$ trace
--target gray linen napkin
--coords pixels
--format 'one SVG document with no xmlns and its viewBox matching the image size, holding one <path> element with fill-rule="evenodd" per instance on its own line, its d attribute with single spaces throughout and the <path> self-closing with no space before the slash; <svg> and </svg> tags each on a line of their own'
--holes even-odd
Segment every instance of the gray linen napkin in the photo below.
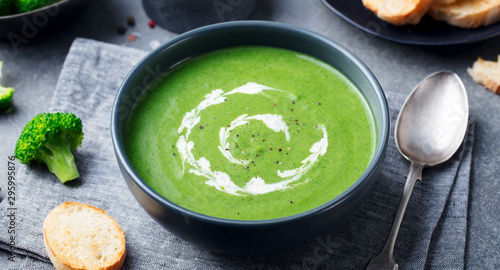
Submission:
<svg viewBox="0 0 500 270">
<path fill-rule="evenodd" d="M 174 236 L 155 223 L 143 210 L 132 196 L 120 174 L 111 144 L 110 133 L 110 112 L 116 92 L 127 72 L 144 56 L 146 52 L 86 39 L 76 39 L 72 46 L 63 67 L 50 110 L 54 111 L 73 112 L 83 120 L 85 136 L 83 146 L 76 152 L 75 156 L 81 175 L 79 179 L 63 185 L 42 165 L 22 166 L 18 174 L 15 205 L 15 235 L 8 233 L 10 207 L 5 199 L 0 205 L 0 248 L 13 251 L 17 255 L 15 263 L 8 262 L 11 269 L 52 269 L 43 247 L 42 225 L 47 212 L 66 200 L 91 204 L 102 209 L 115 218 L 126 233 L 127 253 L 124 269 L 348 269 L 362 269 L 370 258 L 381 250 L 388 233 L 401 196 L 409 163 L 397 151 L 392 134 L 384 166 L 374 189 L 362 206 L 353 216 L 329 235 L 319 237 L 304 247 L 274 256 L 264 257 L 236 257 L 216 254 L 199 249 Z M 448 162 L 439 166 L 424 169 L 423 180 L 417 183 L 407 209 L 395 248 L 395 258 L 401 269 L 463 269 L 466 233 L 472 146 L 474 129 L 471 123 L 464 143 L 455 156 Z M 390 107 L 391 120 L 393 124 L 405 97 L 386 92 Z M 15 245 L 10 244 L 10 236 L 15 236 Z"/>
</svg>

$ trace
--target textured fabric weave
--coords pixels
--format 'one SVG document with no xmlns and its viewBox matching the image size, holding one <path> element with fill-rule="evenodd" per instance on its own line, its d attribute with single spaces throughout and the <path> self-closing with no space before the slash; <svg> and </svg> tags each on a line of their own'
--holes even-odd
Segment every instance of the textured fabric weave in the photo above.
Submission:
<svg viewBox="0 0 500 270">
<path fill-rule="evenodd" d="M 364 268 L 369 259 L 381 250 L 388 234 L 402 193 L 409 162 L 402 157 L 396 149 L 392 132 L 386 158 L 382 171 L 372 192 L 359 210 L 342 225 L 328 235 L 319 237 L 309 244 L 296 250 L 270 257 L 239 257 L 220 255 L 205 251 L 191 245 L 167 232 L 150 218 L 132 196 L 120 174 L 111 143 L 110 134 L 110 113 L 116 92 L 125 76 L 146 52 L 86 39 L 77 39 L 72 45 L 62 70 L 51 106 L 51 111 L 72 112 L 81 118 L 84 125 L 85 138 L 82 147 L 74 154 L 81 177 L 63 186 L 43 165 L 22 166 L 18 174 L 15 206 L 16 224 L 15 245 L 10 245 L 10 236 L 8 232 L 10 207 L 6 199 L 0 205 L 0 248 L 8 250 L 13 247 L 17 262 L 8 264 L 11 269 L 53 269 L 44 250 L 42 225 L 46 215 L 49 211 L 65 201 L 73 201 L 90 204 L 103 209 L 117 221 L 126 233 L 127 253 L 124 269 L 360 269 Z M 401 269 L 463 269 L 466 234 L 472 147 L 474 126 L 471 120 L 464 144 L 450 161 L 438 166 L 423 169 L 423 181 L 417 182 L 404 217 L 395 249 L 395 258 Z M 390 108 L 392 128 L 405 97 L 390 93 L 386 93 Z"/>
</svg>

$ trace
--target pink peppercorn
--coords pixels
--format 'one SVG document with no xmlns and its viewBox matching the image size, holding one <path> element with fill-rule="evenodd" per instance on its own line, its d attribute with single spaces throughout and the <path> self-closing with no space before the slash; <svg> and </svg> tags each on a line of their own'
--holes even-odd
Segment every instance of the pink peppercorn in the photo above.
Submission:
<svg viewBox="0 0 500 270">
<path fill-rule="evenodd" d="M 155 24 L 153 20 L 150 20 L 148 24 L 150 28 L 154 28 L 155 26 Z"/>
</svg>

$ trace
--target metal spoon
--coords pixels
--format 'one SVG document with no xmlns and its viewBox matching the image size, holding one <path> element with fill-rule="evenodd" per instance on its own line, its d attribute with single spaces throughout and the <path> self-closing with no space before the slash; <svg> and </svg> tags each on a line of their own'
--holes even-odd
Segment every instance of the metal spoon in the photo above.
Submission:
<svg viewBox="0 0 500 270">
<path fill-rule="evenodd" d="M 449 72 L 438 72 L 430 75 L 420 82 L 410 94 L 406 100 L 399 114 L 395 128 L 395 139 L 398 150 L 411 164 L 404 189 L 404 192 L 387 241 L 381 253 L 370 260 L 367 266 L 367 270 L 399 269 L 394 259 L 393 252 L 395 243 L 401 222 L 413 188 L 417 180 L 421 180 L 421 176 L 423 167 L 437 165 L 451 158 L 461 144 L 466 132 L 469 112 L 467 95 L 463 83 L 455 73 Z"/>
</svg>

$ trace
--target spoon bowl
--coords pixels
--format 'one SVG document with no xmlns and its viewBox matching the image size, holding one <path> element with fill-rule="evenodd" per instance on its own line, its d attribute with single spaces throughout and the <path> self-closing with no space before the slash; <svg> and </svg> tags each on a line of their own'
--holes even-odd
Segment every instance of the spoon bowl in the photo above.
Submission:
<svg viewBox="0 0 500 270">
<path fill-rule="evenodd" d="M 411 161 L 425 165 L 430 166 L 436 165 L 449 159 L 456 151 L 461 144 L 466 133 L 468 114 L 468 104 L 466 91 L 459 77 L 455 74 L 451 72 L 438 72 L 430 75 L 417 85 L 405 102 L 401 110 L 396 123 L 395 132 L 396 145 L 398 149 L 405 158 Z"/>
<path fill-rule="evenodd" d="M 461 145 L 466 132 L 469 112 L 467 93 L 461 80 L 455 73 L 444 71 L 431 74 L 419 83 L 410 94 L 403 105 L 396 122 L 395 131 L 395 139 L 398 150 L 411 163 L 402 198 L 386 243 L 381 253 L 369 262 L 366 269 L 372 270 L 399 269 L 393 257 L 394 246 L 402 219 L 416 180 L 421 180 L 422 169 L 426 166 L 433 166 L 444 162 L 451 158 Z"/>
</svg>

